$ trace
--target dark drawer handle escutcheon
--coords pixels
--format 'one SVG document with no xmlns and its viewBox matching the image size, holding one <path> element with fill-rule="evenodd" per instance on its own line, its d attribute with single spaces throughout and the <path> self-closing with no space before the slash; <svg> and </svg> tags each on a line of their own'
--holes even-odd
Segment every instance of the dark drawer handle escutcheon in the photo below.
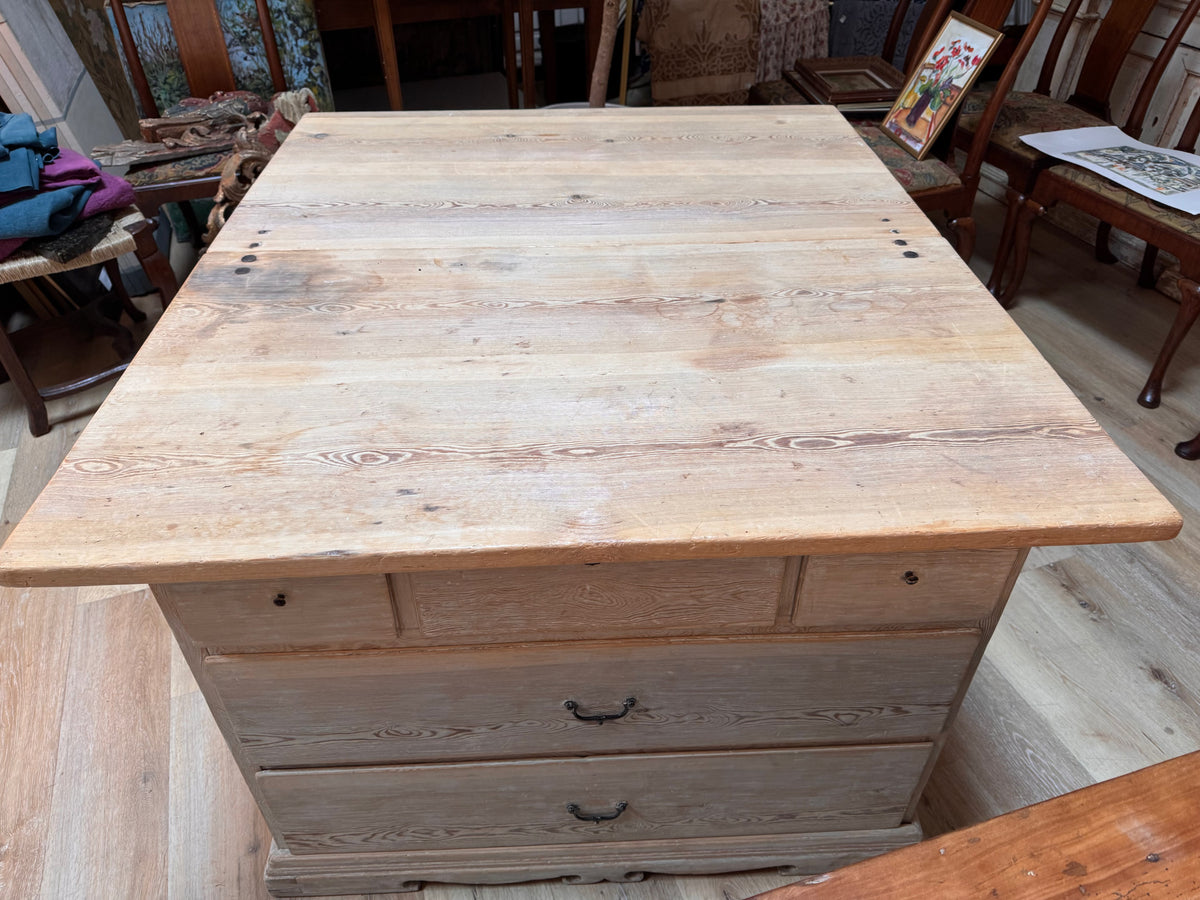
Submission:
<svg viewBox="0 0 1200 900">
<path fill-rule="evenodd" d="M 637 703 L 636 697 L 628 697 L 623 701 L 621 712 L 611 713 L 585 714 L 580 712 L 579 704 L 573 700 L 564 701 L 564 707 L 570 711 L 575 718 L 581 721 L 591 721 L 600 723 L 607 721 L 620 719 L 626 716 Z"/>
<path fill-rule="evenodd" d="M 580 806 L 574 803 L 567 804 L 566 809 L 576 818 L 581 821 L 591 822 L 595 825 L 605 821 L 611 821 L 616 819 L 625 811 L 628 806 L 627 801 L 621 801 L 616 804 L 612 813 L 588 813 L 582 812 Z"/>
</svg>

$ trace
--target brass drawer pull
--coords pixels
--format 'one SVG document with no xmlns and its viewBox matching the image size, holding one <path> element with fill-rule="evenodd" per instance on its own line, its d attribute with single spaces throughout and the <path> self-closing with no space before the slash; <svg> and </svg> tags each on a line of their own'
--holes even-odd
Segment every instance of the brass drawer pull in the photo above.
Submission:
<svg viewBox="0 0 1200 900">
<path fill-rule="evenodd" d="M 586 714 L 580 712 L 579 704 L 573 700 L 564 701 L 564 707 L 570 711 L 575 718 L 581 721 L 592 721 L 601 723 L 605 721 L 621 719 L 628 714 L 637 703 L 636 697 L 628 697 L 624 701 L 620 712 L 612 713 Z"/>
<path fill-rule="evenodd" d="M 611 821 L 617 819 L 625 810 L 628 806 L 627 801 L 621 801 L 616 804 L 612 813 L 588 813 L 582 812 L 580 806 L 574 803 L 567 804 L 567 811 L 580 821 L 587 821 L 596 824 L 606 821 Z"/>
</svg>

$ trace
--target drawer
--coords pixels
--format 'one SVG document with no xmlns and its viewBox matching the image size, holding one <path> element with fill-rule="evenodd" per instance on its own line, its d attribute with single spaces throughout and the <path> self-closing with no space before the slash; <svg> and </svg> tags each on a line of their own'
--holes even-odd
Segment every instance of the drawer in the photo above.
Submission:
<svg viewBox="0 0 1200 900">
<path fill-rule="evenodd" d="M 281 579 L 266 581 L 209 582 L 154 585 L 150 587 L 169 618 L 177 618 L 191 640 L 213 652 L 235 652 L 257 650 L 323 649 L 389 646 L 396 644 L 398 628 L 387 580 L 384 576 L 357 576 L 313 579 Z"/>
<path fill-rule="evenodd" d="M 1003 596 L 1020 556 L 1019 550 L 987 550 L 809 557 L 805 563 L 793 622 L 801 627 L 878 630 L 896 626 L 929 625 L 976 625 L 989 616 Z"/>
<path fill-rule="evenodd" d="M 786 560 L 782 558 L 749 558 L 432 572 L 394 576 L 402 615 L 425 637 L 453 641 L 491 641 L 521 639 L 583 639 L 623 635 L 677 633 L 773 626 L 781 602 L 789 602 L 793 586 L 785 583 Z"/>
<path fill-rule="evenodd" d="M 472 848 L 856 830 L 899 826 L 931 750 L 930 743 L 860 747 L 603 757 L 490 763 L 262 771 L 256 776 L 276 833 L 293 853 Z"/>
<path fill-rule="evenodd" d="M 248 762 L 261 767 L 406 763 L 654 751 L 918 740 L 940 732 L 979 639 L 978 632 L 735 638 L 666 642 L 637 641 L 465 649 L 211 657 L 204 664 Z M 620 715 L 604 722 L 576 717 Z"/>
</svg>

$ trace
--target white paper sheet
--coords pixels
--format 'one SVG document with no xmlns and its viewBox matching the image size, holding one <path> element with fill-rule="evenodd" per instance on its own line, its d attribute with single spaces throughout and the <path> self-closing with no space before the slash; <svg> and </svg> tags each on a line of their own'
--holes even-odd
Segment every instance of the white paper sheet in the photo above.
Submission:
<svg viewBox="0 0 1200 900">
<path fill-rule="evenodd" d="M 1043 153 L 1090 170 L 1119 185 L 1168 207 L 1193 215 L 1200 214 L 1200 156 L 1146 144 L 1132 139 L 1115 126 L 1106 126 L 1022 135 L 1021 140 Z"/>
</svg>

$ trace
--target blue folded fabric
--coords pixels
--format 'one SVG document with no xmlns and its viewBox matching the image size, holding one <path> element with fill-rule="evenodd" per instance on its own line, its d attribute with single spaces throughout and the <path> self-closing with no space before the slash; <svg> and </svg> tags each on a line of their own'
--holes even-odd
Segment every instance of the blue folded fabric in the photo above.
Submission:
<svg viewBox="0 0 1200 900">
<path fill-rule="evenodd" d="M 14 114 L 0 113 L 0 194 L 28 191 L 36 191 L 39 187 L 40 172 L 43 165 L 58 156 L 56 129 L 51 128 L 39 134 L 31 116 L 26 113 Z"/>
<path fill-rule="evenodd" d="M 13 202 L 0 208 L 0 239 L 19 238 L 29 238 L 59 234 L 71 225 L 80 215 L 94 189 L 80 185 L 75 185 L 42 192 L 24 199 Z"/>
<path fill-rule="evenodd" d="M 5 159 L 0 162 L 0 193 L 7 193 L 37 190 L 40 183 L 40 175 L 43 164 L 41 155 L 23 146 L 9 150 Z"/>
</svg>

